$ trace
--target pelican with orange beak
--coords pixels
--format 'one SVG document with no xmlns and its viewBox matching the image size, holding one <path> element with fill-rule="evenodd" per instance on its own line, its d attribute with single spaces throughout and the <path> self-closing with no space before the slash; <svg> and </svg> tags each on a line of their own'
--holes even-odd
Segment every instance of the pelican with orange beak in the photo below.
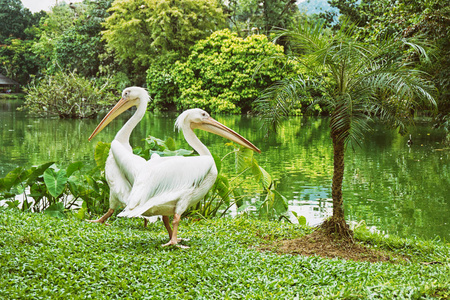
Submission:
<svg viewBox="0 0 450 300">
<path fill-rule="evenodd" d="M 120 156 L 126 156 L 127 165 L 120 165 L 114 155 L 111 149 L 105 165 L 105 174 L 106 180 L 110 188 L 109 205 L 109 211 L 97 220 L 87 220 L 90 222 L 95 222 L 109 225 L 105 222 L 112 215 L 116 209 L 127 204 L 125 201 L 129 198 L 129 194 L 133 185 L 135 177 L 141 166 L 147 161 L 143 158 L 133 154 L 131 146 L 129 142 L 130 136 L 133 130 L 143 117 L 146 111 L 147 105 L 150 100 L 150 98 L 146 90 L 140 87 L 129 87 L 123 90 L 121 99 L 109 112 L 97 126 L 89 138 L 89 142 L 110 123 L 115 118 L 133 106 L 137 107 L 136 111 L 132 116 L 118 132 L 113 141 L 119 144 L 121 149 Z"/>
<path fill-rule="evenodd" d="M 164 224 L 168 232 L 170 241 L 162 246 L 177 245 L 179 241 L 177 235 L 180 218 L 187 208 L 196 204 L 204 197 L 213 185 L 217 177 L 218 173 L 213 157 L 207 147 L 198 139 L 193 130 L 199 129 L 216 134 L 259 153 L 259 149 L 246 139 L 231 129 L 212 118 L 208 113 L 201 109 L 190 109 L 183 112 L 177 119 L 175 124 L 178 129 L 182 131 L 187 142 L 199 155 L 187 157 L 180 156 L 172 157 L 155 157 L 144 163 L 134 178 L 134 182 L 127 200 L 127 207 L 117 216 L 132 217 L 162 215 Z M 116 139 L 111 146 L 111 150 L 119 165 L 128 165 L 127 161 L 130 157 L 121 155 L 125 149 Z M 174 216 L 171 229 L 169 218 L 172 214 Z"/>
</svg>

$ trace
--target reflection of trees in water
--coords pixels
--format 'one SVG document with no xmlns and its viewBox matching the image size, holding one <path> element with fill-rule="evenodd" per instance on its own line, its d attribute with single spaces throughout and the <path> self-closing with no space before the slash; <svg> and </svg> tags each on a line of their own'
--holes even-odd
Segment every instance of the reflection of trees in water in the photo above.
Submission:
<svg viewBox="0 0 450 300">
<path fill-rule="evenodd" d="M 350 217 L 356 220 L 364 219 L 368 225 L 376 225 L 388 231 L 405 237 L 414 234 L 424 237 L 431 238 L 437 235 L 449 239 L 450 235 L 448 220 L 450 215 L 450 171 L 448 163 L 450 158 L 450 153 L 434 151 L 434 148 L 440 148 L 441 132 L 429 132 L 426 127 L 417 126 L 412 133 L 417 142 L 409 149 L 407 145 L 407 137 L 403 137 L 391 132 L 381 131 L 366 143 L 360 151 L 356 151 L 351 158 L 347 159 L 348 172 L 345 181 L 344 195 L 353 200 L 349 202 Z"/>
</svg>

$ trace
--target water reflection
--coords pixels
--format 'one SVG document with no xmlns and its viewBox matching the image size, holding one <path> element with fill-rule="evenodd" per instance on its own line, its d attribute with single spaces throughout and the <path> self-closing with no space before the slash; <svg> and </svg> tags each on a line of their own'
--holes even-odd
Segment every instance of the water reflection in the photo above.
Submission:
<svg viewBox="0 0 450 300">
<path fill-rule="evenodd" d="M 409 148 L 407 144 L 408 136 L 402 136 L 379 125 L 366 139 L 361 149 L 349 150 L 346 155 L 346 170 L 344 180 L 344 201 L 347 220 L 357 222 L 361 220 L 383 232 L 395 234 L 405 237 L 413 235 L 431 239 L 437 236 L 450 240 L 450 151 L 441 144 L 445 133 L 431 129 L 425 124 L 418 124 L 411 133 L 414 144 Z M 276 179 L 278 190 L 289 199 L 289 209 L 305 216 L 311 225 L 318 224 L 332 213 L 331 193 L 332 165 L 333 161 L 331 141 L 329 135 L 328 118 L 291 118 L 276 136 L 265 137 L 258 119 L 246 116 L 213 116 L 219 121 L 245 136 L 262 150 L 262 154 L 257 155 L 258 162 Z M 120 117 L 109 125 L 90 143 L 86 140 L 101 118 L 93 120 L 67 120 L 30 118 L 14 109 L 19 103 L 12 101 L 0 101 L 0 177 L 19 165 L 30 166 L 49 161 L 57 161 L 63 164 L 81 160 L 93 165 L 93 150 L 98 141 L 111 141 L 128 116 Z M 171 137 L 177 141 L 179 147 L 189 148 L 180 133 L 174 131 L 175 114 L 154 115 L 148 113 L 133 133 L 131 143 L 140 146 L 142 138 L 150 134 L 163 139 Z M 198 135 L 213 152 L 220 156 L 225 155 L 231 148 L 224 146 L 225 140 L 217 136 L 199 131 Z M 231 172 L 234 163 L 232 159 L 224 164 L 225 170 Z"/>
</svg>

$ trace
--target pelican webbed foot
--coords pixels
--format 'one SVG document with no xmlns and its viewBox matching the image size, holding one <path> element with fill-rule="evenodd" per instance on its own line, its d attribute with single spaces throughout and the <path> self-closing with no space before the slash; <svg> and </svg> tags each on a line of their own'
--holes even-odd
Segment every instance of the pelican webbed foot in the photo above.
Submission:
<svg viewBox="0 0 450 300">
<path fill-rule="evenodd" d="M 114 213 L 114 209 L 109 209 L 102 217 L 96 220 L 85 220 L 88 222 L 95 223 L 99 223 L 103 224 L 107 226 L 111 225 L 107 223 L 106 224 L 107 219 Z"/>
<path fill-rule="evenodd" d="M 187 249 L 191 247 L 188 246 L 179 244 L 182 240 L 183 239 L 177 239 L 176 243 L 175 241 L 174 243 L 171 239 L 168 243 L 162 245 L 162 247 L 172 246 L 172 245 L 183 249 Z"/>
<path fill-rule="evenodd" d="M 86 220 L 87 222 L 94 223 L 100 223 L 105 225 L 106 226 L 110 226 L 110 224 L 105 222 L 107 221 L 106 220 L 102 220 L 100 217 L 100 219 L 94 220 Z"/>
</svg>

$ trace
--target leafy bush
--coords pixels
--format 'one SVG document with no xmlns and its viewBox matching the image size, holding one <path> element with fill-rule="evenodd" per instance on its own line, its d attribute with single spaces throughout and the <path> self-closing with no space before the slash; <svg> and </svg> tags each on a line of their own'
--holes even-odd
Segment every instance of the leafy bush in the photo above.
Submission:
<svg viewBox="0 0 450 300">
<path fill-rule="evenodd" d="M 256 76 L 254 71 L 269 57 L 283 55 L 283 47 L 269 42 L 265 35 L 254 35 L 243 39 L 228 30 L 221 30 L 214 33 L 209 37 L 196 43 L 191 49 L 191 53 L 185 62 L 178 61 L 173 65 L 158 70 L 159 66 L 152 67 L 148 72 L 147 82 L 152 96 L 164 95 L 167 87 L 175 93 L 170 93 L 169 99 L 161 96 L 160 100 L 174 101 L 177 109 L 182 110 L 197 107 L 218 113 L 239 113 L 251 110 L 253 100 L 259 95 L 259 91 L 269 86 L 274 82 L 283 78 L 283 74 L 293 71 L 291 67 L 286 67 L 281 59 L 274 59 L 271 64 L 261 67 Z"/>
<path fill-rule="evenodd" d="M 104 175 L 105 163 L 109 154 L 110 144 L 99 142 L 96 146 L 94 155 L 96 166 L 88 170 L 83 162 L 70 163 L 66 168 L 60 168 L 51 162 L 27 169 L 19 167 L 8 173 L 4 178 L 0 178 L 0 200 L 6 200 L 8 206 L 22 209 L 23 211 L 46 212 L 58 217 L 65 217 L 65 210 L 72 209 L 77 212 L 76 216 L 82 219 L 86 213 L 95 214 L 103 213 L 109 207 L 109 188 Z M 236 204 L 242 212 L 251 205 L 255 207 L 258 215 L 264 219 L 272 219 L 283 214 L 287 211 L 287 201 L 275 190 L 275 186 L 269 174 L 262 168 L 258 166 L 251 150 L 240 148 L 236 148 L 221 160 L 216 158 L 216 163 L 219 173 L 221 169 L 221 161 L 231 154 L 235 153 L 235 163 L 237 175 L 231 179 L 220 173 L 214 185 L 205 198 L 195 208 L 190 210 L 187 214 L 200 215 L 205 218 L 216 217 L 220 212 L 222 217 L 232 205 Z M 144 141 L 143 147 L 136 147 L 133 152 L 147 160 L 155 153 L 161 156 L 182 156 L 191 155 L 193 150 L 177 149 L 176 143 L 171 137 L 164 141 L 149 135 Z M 251 177 L 260 187 L 255 189 L 261 197 L 256 203 L 250 204 L 251 198 L 244 194 L 239 186 L 247 179 L 242 176 L 250 169 Z M 23 201 L 16 200 L 18 195 L 23 195 Z"/>
<path fill-rule="evenodd" d="M 223 217 L 233 205 L 237 205 L 237 212 L 257 217 L 263 220 L 270 220 L 283 217 L 287 211 L 288 207 L 287 199 L 276 190 L 276 186 L 269 173 L 259 166 L 256 160 L 253 156 L 254 152 L 247 148 L 234 146 L 233 150 L 220 159 L 218 157 L 214 157 L 216 164 L 219 173 L 215 183 L 203 200 L 187 212 L 188 215 L 197 215 L 205 218 L 209 218 L 218 216 Z M 235 173 L 233 176 L 228 176 L 222 172 L 222 165 L 224 160 L 233 156 Z M 246 189 L 252 190 L 253 194 L 245 194 L 243 186 L 244 182 L 251 187 Z"/>
<path fill-rule="evenodd" d="M 151 64 L 151 65 L 147 70 L 146 80 L 148 93 L 152 98 L 148 105 L 148 109 L 156 111 L 176 110 L 175 102 L 179 95 L 179 90 L 175 80 L 175 76 L 173 68 L 179 55 L 171 54 L 162 56 L 161 58 Z"/>
<path fill-rule="evenodd" d="M 32 114 L 36 114 L 42 116 L 58 116 L 61 118 L 84 118 L 93 117 L 106 105 L 112 104 L 116 101 L 118 96 L 110 92 L 106 92 L 108 85 L 108 81 L 99 87 L 97 81 L 87 79 L 74 73 L 76 72 L 68 73 L 58 72 L 58 73 L 44 77 L 39 83 L 34 83 L 24 90 L 28 93 L 24 105 L 20 109 L 26 109 Z"/>
<path fill-rule="evenodd" d="M 81 171 L 87 166 L 82 162 L 75 162 L 68 165 L 67 168 L 60 168 L 52 162 L 45 163 L 41 165 L 27 169 L 23 167 L 18 167 L 7 174 L 4 178 L 0 178 L 0 199 L 6 199 L 6 204 L 11 207 L 21 208 L 23 211 L 44 212 L 59 217 L 65 217 L 64 210 L 79 207 L 78 214 L 80 219 L 84 218 L 84 214 L 88 211 L 92 213 L 100 213 L 108 208 L 109 189 L 104 176 L 104 165 L 109 152 L 109 144 L 99 142 L 96 147 L 95 152 L 95 158 L 97 166 L 89 171 Z M 23 201 L 21 202 L 15 198 L 20 195 L 23 195 Z"/>
</svg>

